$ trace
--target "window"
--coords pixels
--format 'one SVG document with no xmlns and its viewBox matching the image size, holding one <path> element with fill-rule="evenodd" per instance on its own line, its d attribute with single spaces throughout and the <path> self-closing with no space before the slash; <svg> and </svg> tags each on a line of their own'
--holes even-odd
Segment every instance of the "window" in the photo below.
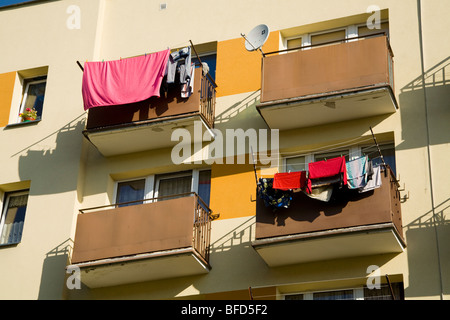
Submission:
<svg viewBox="0 0 450 320">
<path fill-rule="evenodd" d="M 118 206 L 124 206 L 136 204 L 142 204 L 142 201 L 138 202 L 135 201 L 144 200 L 145 194 L 144 192 L 145 188 L 145 179 L 139 179 L 141 180 L 127 181 L 118 183 L 117 188 L 117 201 L 115 201 L 121 205 Z M 126 203 L 130 201 L 132 203 Z"/>
<path fill-rule="evenodd" d="M 211 170 L 200 170 L 196 169 L 192 170 L 167 174 L 152 175 L 147 177 L 133 180 L 121 181 L 117 183 L 115 201 L 119 207 L 129 205 L 141 204 L 146 200 L 156 198 L 156 201 L 160 201 L 177 198 L 183 195 L 189 194 L 191 192 L 196 192 L 202 199 L 205 204 L 209 206 L 210 196 L 211 174 Z M 130 201 L 133 203 L 125 203 Z"/>
<path fill-rule="evenodd" d="M 294 157 L 286 158 L 285 163 L 285 172 L 294 172 L 303 171 L 307 170 L 306 156 L 297 156 L 299 157 Z"/>
<path fill-rule="evenodd" d="M 209 69 L 209 73 L 212 79 L 215 81 L 216 65 L 216 60 L 217 54 L 215 53 L 212 53 L 208 54 L 203 54 L 205 55 L 199 54 L 200 58 L 201 61 L 208 64 Z M 198 64 L 199 64 L 199 62 L 196 56 L 194 54 L 191 59 L 192 62 Z"/>
<path fill-rule="evenodd" d="M 330 42 L 332 42 L 346 39 L 346 29 L 342 29 L 342 30 L 327 32 L 314 35 L 311 35 L 311 45 L 318 45 Z M 335 42 L 338 43 L 340 42 Z"/>
<path fill-rule="evenodd" d="M 356 289 L 334 290 L 318 292 L 312 292 L 292 294 L 288 294 L 284 296 L 284 300 L 363 300 L 364 298 L 363 296 L 364 292 L 362 288 L 354 288 Z"/>
<path fill-rule="evenodd" d="M 156 197 L 158 198 L 165 197 L 157 200 L 176 199 L 180 195 L 185 194 L 191 192 L 192 178 L 192 172 L 185 172 L 187 173 L 170 174 L 166 175 L 156 176 L 155 198 Z M 178 196 L 170 197 L 174 195 L 178 195 Z"/>
<path fill-rule="evenodd" d="M 26 210 L 27 206 L 28 196 L 28 191 L 19 192 L 9 193 L 6 194 L 3 208 L 0 221 L 0 245 L 16 244 L 21 241 Z"/>
<path fill-rule="evenodd" d="M 313 300 L 353 300 L 354 298 L 353 290 L 340 290 L 336 291 L 332 291 L 320 292 L 313 293 Z"/>
<path fill-rule="evenodd" d="M 384 22 L 380 23 L 380 29 L 369 29 L 365 24 L 361 26 L 358 26 L 358 36 L 366 36 L 370 35 L 385 32 L 388 36 L 389 34 L 389 22 Z"/>
<path fill-rule="evenodd" d="M 285 49 L 289 49 L 299 47 L 307 47 L 304 49 L 309 49 L 308 46 L 313 45 L 317 46 L 334 44 L 338 44 L 347 41 L 356 41 L 354 40 L 345 40 L 356 37 L 363 37 L 384 32 L 389 35 L 389 21 L 382 21 L 380 24 L 380 29 L 369 29 L 366 24 L 367 23 L 349 25 L 345 27 L 336 27 L 338 28 L 324 31 L 320 31 L 312 33 L 298 34 L 291 34 L 287 37 L 283 38 L 283 44 Z"/>
<path fill-rule="evenodd" d="M 201 61 L 207 63 L 209 68 L 209 74 L 215 82 L 216 70 L 217 46 L 217 41 L 212 42 L 197 44 L 194 45 L 194 50 L 191 51 L 191 61 L 195 63 L 199 68 L 199 62 L 197 57 L 197 53 Z"/>
<path fill-rule="evenodd" d="M 288 39 L 286 43 L 287 43 L 287 49 L 297 48 L 302 46 L 303 45 L 302 41 L 302 37 L 297 38 L 289 39 Z"/>
<path fill-rule="evenodd" d="M 393 300 L 393 297 L 391 293 L 391 289 L 396 300 L 404 300 L 404 291 L 402 282 L 397 282 L 391 284 L 391 288 L 387 284 L 382 284 L 379 289 L 370 289 L 366 286 L 358 288 L 339 290 L 335 290 L 316 292 L 295 293 L 283 295 L 285 300 Z"/>
<path fill-rule="evenodd" d="M 404 300 L 404 292 L 403 283 L 397 283 L 399 282 L 395 283 L 392 283 L 390 289 L 389 285 L 385 284 L 380 285 L 379 289 L 373 288 L 375 289 L 369 289 L 368 287 L 364 287 L 364 299 L 367 300 L 392 300 L 393 298 L 391 293 L 391 289 L 392 287 L 392 292 L 396 300 Z"/>
<path fill-rule="evenodd" d="M 345 150 L 330 152 L 325 153 L 317 154 L 314 155 L 314 161 L 320 161 L 333 158 L 345 156 L 346 161 L 350 160 L 349 159 L 349 149 Z"/>
<path fill-rule="evenodd" d="M 383 157 L 385 163 L 390 166 L 395 176 L 396 174 L 395 148 L 394 143 L 389 143 L 387 144 L 383 144 L 379 145 L 381 153 Z M 362 155 L 368 155 L 369 160 L 372 160 L 373 165 L 378 165 L 382 163 L 382 161 L 376 146 L 372 146 L 368 147 L 362 147 Z"/>
<path fill-rule="evenodd" d="M 285 300 L 304 300 L 304 298 L 303 294 L 288 294 L 290 295 L 285 295 Z"/>
<path fill-rule="evenodd" d="M 369 160 L 376 166 L 382 163 L 376 144 L 372 144 L 359 146 L 357 145 L 336 151 L 317 153 L 310 153 L 303 156 L 285 157 L 284 160 L 284 167 L 281 172 L 292 172 L 308 170 L 308 164 L 311 162 L 315 162 L 338 157 L 345 156 L 346 162 L 361 156 L 367 155 Z M 386 164 L 390 166 L 395 176 L 396 173 L 395 148 L 394 142 L 379 144 L 380 149 Z"/>
<path fill-rule="evenodd" d="M 24 90 L 22 98 L 22 102 L 20 108 L 20 113 L 24 112 L 28 109 L 35 109 L 37 113 L 37 118 L 35 119 L 40 119 L 42 115 L 43 107 L 46 85 L 46 76 L 41 76 L 43 77 L 39 77 L 28 79 L 24 79 Z M 23 119 L 18 119 L 21 121 Z"/>
<path fill-rule="evenodd" d="M 211 178 L 211 170 L 202 170 L 204 171 L 200 171 L 199 175 L 198 190 L 198 194 L 199 196 L 208 207 L 210 203 Z"/>
</svg>

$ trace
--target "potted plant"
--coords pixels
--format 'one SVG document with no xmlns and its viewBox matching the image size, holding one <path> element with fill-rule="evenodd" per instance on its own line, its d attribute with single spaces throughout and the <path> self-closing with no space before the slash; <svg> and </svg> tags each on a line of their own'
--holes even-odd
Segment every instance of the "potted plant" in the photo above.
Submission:
<svg viewBox="0 0 450 320">
<path fill-rule="evenodd" d="M 22 119 L 22 122 L 32 121 L 36 120 L 37 116 L 37 111 L 33 108 L 26 108 L 24 112 L 19 114 L 19 115 Z"/>
</svg>

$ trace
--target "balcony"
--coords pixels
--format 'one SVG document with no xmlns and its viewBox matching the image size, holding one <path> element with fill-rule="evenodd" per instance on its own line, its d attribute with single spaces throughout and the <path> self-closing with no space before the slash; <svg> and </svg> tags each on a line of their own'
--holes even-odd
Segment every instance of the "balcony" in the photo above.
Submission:
<svg viewBox="0 0 450 320">
<path fill-rule="evenodd" d="M 141 102 L 124 105 L 89 108 L 86 128 L 83 132 L 84 136 L 95 145 L 105 157 L 170 147 L 178 143 L 171 140 L 172 131 L 177 128 L 183 128 L 188 130 L 194 138 L 194 122 L 199 121 L 203 124 L 204 129 L 210 129 L 214 127 L 215 104 L 215 91 L 216 85 L 209 75 L 203 75 L 201 67 L 195 69 L 194 84 L 194 91 L 189 98 L 181 98 L 179 85 L 174 87 L 170 86 L 166 95 L 157 96 Z"/>
<path fill-rule="evenodd" d="M 260 103 L 257 108 L 269 127 L 273 129 L 286 130 L 313 126 L 379 115 L 394 113 L 398 108 L 394 92 L 393 65 L 393 55 L 387 37 L 383 35 L 369 38 L 359 38 L 347 39 L 345 43 L 329 43 L 325 45 L 305 47 L 297 51 L 274 55 L 267 54 L 263 59 L 261 93 Z"/>
<path fill-rule="evenodd" d="M 156 198 L 144 201 L 144 203 L 125 206 L 116 205 L 82 210 L 78 216 L 71 265 L 66 268 L 71 270 L 75 267 L 80 268 L 82 283 L 91 288 L 105 287 L 146 281 L 209 273 L 210 268 L 209 261 L 210 229 L 211 225 L 211 211 L 195 193 L 189 193 L 176 197 Z"/>
<path fill-rule="evenodd" d="M 387 169 L 382 174 L 382 185 L 377 189 L 363 193 L 359 193 L 354 190 L 345 189 L 336 197 L 336 201 L 324 202 L 310 198 L 301 192 L 294 194 L 290 207 L 286 209 L 280 209 L 275 213 L 258 198 L 256 206 L 256 225 L 255 240 L 252 245 L 269 267 L 273 267 L 310 262 L 362 256 L 402 252 L 406 246 L 402 229 L 402 220 L 398 184 L 391 170 Z"/>
</svg>

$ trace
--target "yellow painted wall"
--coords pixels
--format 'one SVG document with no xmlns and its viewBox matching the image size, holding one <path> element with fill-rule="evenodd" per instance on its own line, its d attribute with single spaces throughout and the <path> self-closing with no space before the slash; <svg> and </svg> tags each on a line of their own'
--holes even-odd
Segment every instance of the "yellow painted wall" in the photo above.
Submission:
<svg viewBox="0 0 450 320">
<path fill-rule="evenodd" d="M 254 91 L 259 90 L 261 86 L 261 62 L 262 56 L 260 51 L 256 51 L 250 52 L 246 50 L 244 45 L 245 41 L 243 37 L 219 42 L 217 46 L 217 54 L 216 83 L 218 84 L 217 93 L 218 97 L 222 96 Z M 268 39 L 262 48 L 264 53 L 278 50 L 279 46 L 279 31 L 270 32 Z"/>
<path fill-rule="evenodd" d="M 213 164 L 211 168 L 211 185 L 210 208 L 216 213 L 220 213 L 219 219 L 227 219 L 255 215 L 256 205 L 250 200 L 256 198 L 256 183 L 253 166 L 248 164 Z"/>
<path fill-rule="evenodd" d="M 16 72 L 10 72 L 6 73 L 0 74 L 0 127 L 3 127 L 7 125 L 9 121 L 10 112 L 11 104 L 13 93 Z"/>
</svg>

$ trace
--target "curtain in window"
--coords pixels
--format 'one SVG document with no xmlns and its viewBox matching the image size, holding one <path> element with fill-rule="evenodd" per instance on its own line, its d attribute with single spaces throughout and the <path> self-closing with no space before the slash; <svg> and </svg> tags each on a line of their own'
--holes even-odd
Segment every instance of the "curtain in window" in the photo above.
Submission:
<svg viewBox="0 0 450 320">
<path fill-rule="evenodd" d="M 4 211 L 4 222 L 0 237 L 0 244 L 9 244 L 18 243 L 21 241 L 26 209 L 27 206 L 28 194 L 23 195 L 10 195 L 7 201 L 7 206 Z"/>
<path fill-rule="evenodd" d="M 308 166 L 306 164 L 306 158 L 303 156 L 299 156 L 297 157 L 287 158 L 286 161 L 286 172 L 306 171 L 308 168 Z"/>
<path fill-rule="evenodd" d="M 138 204 L 142 204 L 142 201 L 137 200 L 143 200 L 145 195 L 145 179 L 140 180 L 122 182 L 118 184 L 117 197 L 117 203 L 119 203 L 119 207 Z M 120 204 L 131 201 L 138 201 L 133 203 L 125 204 Z"/>
<path fill-rule="evenodd" d="M 204 201 L 207 206 L 209 206 L 210 202 L 211 179 L 211 172 L 210 170 L 206 170 L 204 171 L 200 171 L 199 176 L 198 194 L 203 201 Z"/>
<path fill-rule="evenodd" d="M 28 86 L 28 87 L 25 105 L 23 109 L 24 112 L 26 108 L 34 108 L 37 112 L 37 116 L 41 117 L 42 113 L 46 86 L 46 82 L 45 80 L 37 82 L 31 83 Z"/>
<path fill-rule="evenodd" d="M 322 292 L 314 293 L 313 295 L 313 299 L 316 300 L 352 300 L 353 298 L 353 290 L 340 290 L 338 291 Z"/>
<path fill-rule="evenodd" d="M 192 176 L 191 175 L 187 176 L 161 179 L 160 178 L 158 192 L 158 197 L 163 197 L 182 194 L 185 193 L 189 193 L 191 190 Z M 171 200 L 177 197 L 170 197 Z"/>
<path fill-rule="evenodd" d="M 383 156 L 383 158 L 386 164 L 390 166 L 395 176 L 396 172 L 395 149 L 395 148 L 394 144 L 386 144 L 384 145 L 380 145 L 380 150 Z M 374 147 L 372 148 L 367 148 L 367 149 L 363 151 L 363 155 L 368 155 L 369 159 L 369 161 L 372 161 L 373 166 L 381 165 L 382 161 L 377 150 L 374 145 Z"/>
<path fill-rule="evenodd" d="M 390 289 L 388 285 L 381 285 L 379 289 L 369 289 L 368 287 L 364 287 L 364 299 L 367 300 L 393 300 Z M 392 283 L 391 285 L 394 296 L 396 300 L 403 300 L 404 298 L 403 291 L 403 287 L 402 283 Z"/>
</svg>

